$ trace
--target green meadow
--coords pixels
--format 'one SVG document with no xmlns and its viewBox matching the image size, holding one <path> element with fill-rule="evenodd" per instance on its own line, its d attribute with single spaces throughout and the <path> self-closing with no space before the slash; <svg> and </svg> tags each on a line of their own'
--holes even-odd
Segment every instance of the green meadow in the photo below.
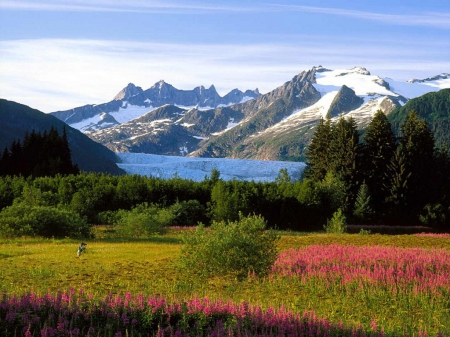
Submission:
<svg viewBox="0 0 450 337">
<path fill-rule="evenodd" d="M 431 337 L 439 332 L 450 334 L 450 289 L 435 292 L 415 292 L 408 288 L 400 288 L 395 293 L 382 286 L 369 287 L 343 286 L 317 278 L 302 282 L 295 278 L 272 275 L 262 278 L 250 277 L 239 281 L 228 276 L 207 278 L 195 270 L 187 271 L 179 267 L 178 261 L 182 242 L 182 231 L 170 231 L 164 235 L 143 239 L 106 238 L 89 241 L 86 253 L 78 258 L 76 253 L 79 242 L 71 239 L 1 239 L 0 244 L 0 290 L 1 294 L 18 295 L 33 292 L 40 294 L 55 293 L 72 289 L 80 290 L 93 295 L 94 300 L 103 298 L 107 295 L 128 293 L 161 296 L 170 301 L 177 301 L 208 297 L 212 300 L 230 301 L 238 304 L 244 301 L 267 308 L 284 308 L 293 312 L 313 311 L 319 317 L 349 326 L 360 325 L 369 331 L 373 322 L 388 335 L 415 336 L 421 331 L 427 331 Z M 450 238 L 406 235 L 313 234 L 284 232 L 278 243 L 281 252 L 293 248 L 297 249 L 314 245 L 347 245 L 367 247 L 379 246 L 432 249 L 441 248 L 450 251 Z"/>
</svg>

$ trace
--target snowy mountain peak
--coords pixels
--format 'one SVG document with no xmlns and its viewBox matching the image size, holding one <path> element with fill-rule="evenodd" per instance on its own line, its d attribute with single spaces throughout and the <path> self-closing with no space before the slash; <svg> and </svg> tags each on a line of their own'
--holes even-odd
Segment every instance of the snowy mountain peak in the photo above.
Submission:
<svg viewBox="0 0 450 337">
<path fill-rule="evenodd" d="M 156 88 L 160 90 L 164 87 L 170 84 L 167 83 L 162 79 L 160 80 L 154 84 L 151 88 Z"/>
<path fill-rule="evenodd" d="M 315 72 L 319 72 L 317 73 L 330 71 L 332 70 L 322 67 L 324 66 L 318 65 L 320 66 L 315 66 L 314 65 L 313 70 L 315 70 Z"/>
<path fill-rule="evenodd" d="M 440 74 L 429 78 L 421 79 L 414 79 L 414 78 L 407 81 L 409 83 L 420 83 L 436 81 L 441 80 L 445 80 L 450 79 L 450 74 L 448 73 L 442 73 Z"/>
<path fill-rule="evenodd" d="M 386 95 L 399 96 L 390 90 L 389 83 L 377 76 L 371 74 L 366 68 L 360 67 L 355 67 L 350 69 L 343 69 L 316 71 L 315 74 L 315 80 L 314 87 L 323 95 L 330 92 L 339 90 L 344 85 L 354 90 L 356 94 L 361 96 L 366 95 Z M 326 69 L 322 67 L 319 69 Z"/>
<path fill-rule="evenodd" d="M 119 92 L 114 98 L 115 101 L 124 100 L 141 93 L 143 92 L 143 89 L 140 87 L 135 86 L 133 83 L 129 83 L 126 87 Z"/>
</svg>

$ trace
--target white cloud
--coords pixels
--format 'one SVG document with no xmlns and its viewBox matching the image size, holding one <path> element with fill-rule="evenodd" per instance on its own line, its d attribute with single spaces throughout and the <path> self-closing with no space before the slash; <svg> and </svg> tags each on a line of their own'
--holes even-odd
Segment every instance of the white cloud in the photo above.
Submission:
<svg viewBox="0 0 450 337">
<path fill-rule="evenodd" d="M 241 90 L 259 88 L 261 92 L 267 92 L 289 80 L 298 73 L 319 64 L 332 68 L 345 68 L 359 65 L 368 68 L 373 74 L 401 79 L 428 77 L 450 69 L 450 56 L 442 52 L 442 48 L 421 48 L 414 44 L 397 42 L 383 44 L 342 39 L 326 45 L 312 35 L 309 39 L 302 39 L 301 43 L 231 44 L 219 44 L 213 45 L 94 40 L 75 40 L 55 39 L 0 41 L 0 91 L 3 98 L 10 99 L 47 112 L 68 109 L 81 105 L 102 103 L 111 100 L 129 81 L 146 89 L 162 79 L 178 88 L 187 90 L 199 85 L 215 85 L 221 95 L 237 87 Z"/>
<path fill-rule="evenodd" d="M 102 12 L 155 13 L 177 13 L 192 14 L 218 12 L 259 12 L 294 11 L 310 13 L 325 14 L 337 16 L 342 16 L 366 20 L 377 21 L 391 25 L 414 26 L 426 26 L 445 29 L 450 29 L 450 13 L 428 12 L 417 14 L 403 14 L 381 13 L 348 9 L 312 6 L 258 3 L 252 6 L 240 5 L 241 6 L 220 5 L 216 5 L 209 2 L 202 4 L 198 2 L 189 1 L 173 1 L 131 0 L 127 1 L 119 0 L 48 0 L 42 1 L 2 0 L 0 3 L 0 9 L 9 10 L 63 11 Z"/>
</svg>

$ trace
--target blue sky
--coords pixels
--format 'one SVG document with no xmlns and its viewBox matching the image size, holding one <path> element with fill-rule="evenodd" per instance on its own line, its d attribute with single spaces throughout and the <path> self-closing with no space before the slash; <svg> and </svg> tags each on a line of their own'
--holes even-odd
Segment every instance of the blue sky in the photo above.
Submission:
<svg viewBox="0 0 450 337">
<path fill-rule="evenodd" d="M 429 77 L 444 72 L 450 72 L 450 1 L 307 1 L 215 0 L 211 1 L 91 0 L 0 0 L 0 97 L 16 101 L 47 112 L 110 101 L 127 83 L 131 82 L 146 89 L 161 79 L 181 89 L 190 89 L 199 85 L 209 86 L 213 83 L 222 96 L 235 87 L 242 90 L 258 88 L 264 93 L 280 85 L 302 71 L 319 64 L 332 69 L 364 66 L 373 74 L 398 80 Z"/>
</svg>

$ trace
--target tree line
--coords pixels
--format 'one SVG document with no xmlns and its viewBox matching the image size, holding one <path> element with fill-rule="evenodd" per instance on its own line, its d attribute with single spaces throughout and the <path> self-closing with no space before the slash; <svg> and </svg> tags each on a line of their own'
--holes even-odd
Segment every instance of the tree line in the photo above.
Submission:
<svg viewBox="0 0 450 337">
<path fill-rule="evenodd" d="M 342 117 L 334 124 L 329 116 L 320 121 L 308 150 L 305 177 L 317 183 L 327 181 L 340 187 L 337 192 L 339 201 L 338 206 L 352 221 L 406 225 L 424 224 L 438 226 L 447 222 L 450 215 L 450 177 L 448 173 L 450 166 L 450 157 L 446 146 L 436 147 L 433 134 L 424 119 L 420 119 L 415 111 L 411 111 L 400 128 L 400 137 L 395 137 L 390 123 L 384 113 L 379 109 L 361 137 L 358 133 L 356 123 L 352 118 L 346 119 Z"/>
<path fill-rule="evenodd" d="M 60 136 L 56 128 L 52 126 L 48 132 L 44 130 L 44 133 L 37 132 L 33 129 L 30 134 L 27 132 L 22 142 L 20 140 L 14 140 L 10 148 L 6 147 L 0 157 L 0 176 L 13 175 L 32 176 L 36 177 L 47 176 L 53 176 L 57 174 L 77 174 L 79 171 L 78 166 L 73 164 L 65 127 L 63 129 L 63 134 Z"/>
<path fill-rule="evenodd" d="M 223 181 L 220 177 L 220 171 L 214 170 L 201 183 L 174 177 L 168 180 L 134 175 L 118 176 L 94 173 L 65 174 L 27 175 L 9 175 L 0 177 L 0 236 L 31 235 L 53 236 L 87 235 L 92 224 L 111 224 L 121 229 L 123 234 L 132 236 L 159 231 L 170 225 L 195 226 L 200 222 L 206 225 L 222 221 L 229 222 L 238 221 L 240 216 L 260 215 L 267 221 L 268 227 L 301 231 L 323 230 L 324 224 L 335 215 L 344 216 L 349 224 L 426 225 L 441 231 L 450 230 L 450 157 L 446 148 L 436 148 L 432 134 L 426 123 L 412 111 L 403 124 L 401 137 L 395 137 L 384 112 L 378 111 L 362 136 L 358 133 L 355 120 L 340 118 L 334 124 L 330 117 L 320 120 L 308 149 L 308 165 L 302 179 L 293 181 L 286 171 L 282 169 L 274 182 Z"/>
</svg>

